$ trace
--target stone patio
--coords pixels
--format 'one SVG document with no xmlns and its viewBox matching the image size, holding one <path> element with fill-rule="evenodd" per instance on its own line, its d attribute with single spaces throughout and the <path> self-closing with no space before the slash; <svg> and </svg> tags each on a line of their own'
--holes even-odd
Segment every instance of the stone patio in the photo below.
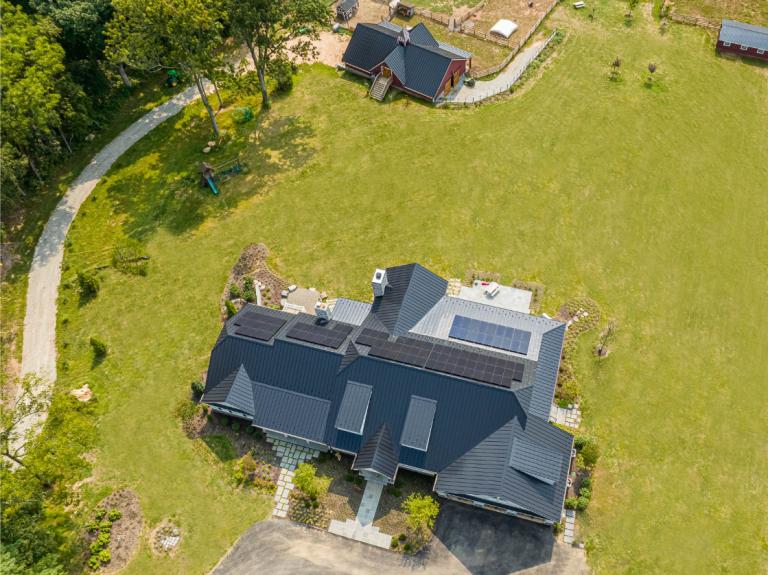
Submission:
<svg viewBox="0 0 768 575">
<path fill-rule="evenodd" d="M 562 408 L 554 404 L 552 404 L 550 412 L 550 421 L 556 422 L 557 424 L 566 426 L 575 429 L 579 428 L 581 420 L 581 413 L 579 404 L 571 404 L 566 408 Z"/>
<path fill-rule="evenodd" d="M 295 487 L 293 479 L 296 468 L 299 464 L 319 456 L 319 450 L 296 444 L 289 441 L 268 436 L 266 440 L 273 444 L 273 448 L 279 459 L 279 473 L 276 492 L 274 496 L 275 506 L 273 512 L 273 516 L 282 518 L 287 517 L 289 506 L 289 497 L 291 492 Z"/>
<path fill-rule="evenodd" d="M 567 544 L 572 544 L 575 539 L 575 528 L 576 514 L 575 510 L 571 509 L 565 509 L 565 516 L 564 541 Z"/>
</svg>

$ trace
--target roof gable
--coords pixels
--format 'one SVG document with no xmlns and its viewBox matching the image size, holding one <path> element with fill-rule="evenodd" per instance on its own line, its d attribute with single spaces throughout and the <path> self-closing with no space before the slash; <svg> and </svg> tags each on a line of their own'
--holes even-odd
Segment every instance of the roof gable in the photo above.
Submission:
<svg viewBox="0 0 768 575">
<path fill-rule="evenodd" d="M 360 23 L 356 26 L 353 34 L 342 58 L 343 62 L 364 70 L 369 71 L 385 60 L 385 59 L 397 45 L 397 33 L 375 24 Z"/>
<path fill-rule="evenodd" d="M 394 452 L 392 437 L 386 424 L 383 424 L 374 435 L 369 438 L 363 445 L 356 457 L 352 467 L 354 470 L 367 471 L 373 471 L 393 480 L 397 471 L 398 460 Z"/>
<path fill-rule="evenodd" d="M 238 369 L 232 372 L 217 385 L 205 393 L 202 399 L 205 403 L 214 404 L 219 404 L 223 406 L 232 408 L 253 417 L 254 411 L 253 396 L 251 388 L 251 381 L 244 367 L 241 363 Z"/>
</svg>

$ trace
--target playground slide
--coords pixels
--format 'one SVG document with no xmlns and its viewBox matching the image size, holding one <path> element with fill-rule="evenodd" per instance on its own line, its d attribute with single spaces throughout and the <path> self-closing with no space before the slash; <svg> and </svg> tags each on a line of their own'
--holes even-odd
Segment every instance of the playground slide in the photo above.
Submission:
<svg viewBox="0 0 768 575">
<path fill-rule="evenodd" d="M 207 175 L 206 180 L 214 195 L 218 195 L 219 191 L 214 182 L 212 178 L 213 177 L 208 176 Z"/>
</svg>

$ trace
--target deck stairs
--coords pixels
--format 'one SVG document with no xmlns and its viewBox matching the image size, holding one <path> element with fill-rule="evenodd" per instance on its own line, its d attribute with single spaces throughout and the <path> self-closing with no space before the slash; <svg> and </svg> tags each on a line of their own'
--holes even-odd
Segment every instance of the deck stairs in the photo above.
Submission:
<svg viewBox="0 0 768 575">
<path fill-rule="evenodd" d="M 380 73 L 375 78 L 370 89 L 369 94 L 370 97 L 378 101 L 383 101 L 392 82 L 392 76 L 385 77 Z"/>
</svg>

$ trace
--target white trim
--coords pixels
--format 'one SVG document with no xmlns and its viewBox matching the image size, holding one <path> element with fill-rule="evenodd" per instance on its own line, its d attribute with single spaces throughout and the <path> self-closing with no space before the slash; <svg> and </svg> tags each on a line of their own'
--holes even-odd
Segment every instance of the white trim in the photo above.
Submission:
<svg viewBox="0 0 768 575">
<path fill-rule="evenodd" d="M 762 50 L 758 49 L 757 52 L 758 55 L 763 55 L 765 54 L 765 50 Z"/>
<path fill-rule="evenodd" d="M 746 51 L 748 50 L 748 46 L 742 45 L 740 45 L 740 50 L 742 51 Z"/>
<path fill-rule="evenodd" d="M 731 42 L 723 42 L 723 47 L 729 47 L 731 46 Z"/>
</svg>

